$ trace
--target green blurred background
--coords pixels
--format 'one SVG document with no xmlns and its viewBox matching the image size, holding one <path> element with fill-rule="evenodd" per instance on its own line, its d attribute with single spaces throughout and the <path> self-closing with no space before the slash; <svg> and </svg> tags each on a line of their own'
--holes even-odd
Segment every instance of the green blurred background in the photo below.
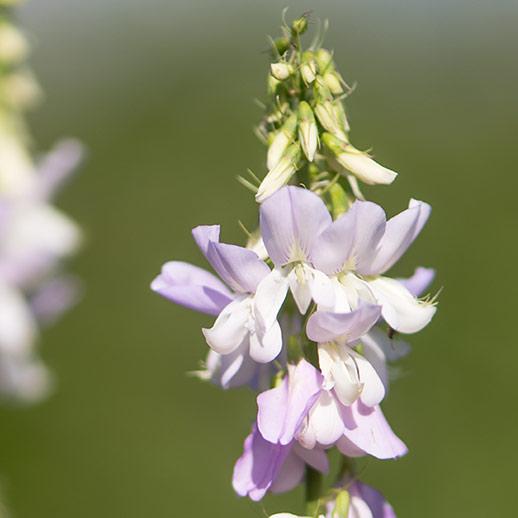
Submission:
<svg viewBox="0 0 518 518">
<path fill-rule="evenodd" d="M 238 218 L 253 227 L 257 209 L 248 193 L 233 180 L 248 167 L 263 173 L 264 150 L 251 131 L 260 114 L 252 99 L 263 96 L 267 63 L 265 34 L 277 34 L 282 6 L 289 4 L 292 17 L 313 8 L 315 17 L 331 19 L 327 39 L 347 80 L 359 84 L 348 104 L 355 145 L 374 148 L 378 160 L 401 173 L 393 186 L 369 191 L 393 213 L 404 208 L 410 195 L 428 201 L 435 207 L 429 226 L 394 272 L 408 275 L 417 263 L 438 268 L 436 287 L 445 286 L 436 318 L 426 330 L 412 339 L 413 350 L 384 407 L 391 422 L 410 447 L 410 455 L 396 462 L 369 462 L 364 477 L 385 493 L 402 518 L 515 516 L 517 363 L 518 353 L 513 325 L 516 317 L 517 208 L 516 138 L 518 133 L 517 4 L 509 2 L 457 1 L 242 1 L 33 0 L 22 7 L 19 17 L 34 41 L 33 65 L 47 93 L 46 103 L 30 118 L 40 145 L 45 148 L 61 135 L 74 134 L 84 141 L 90 153 L 83 171 L 64 192 L 59 203 L 85 227 L 87 244 L 71 268 L 82 276 L 88 289 L 82 303 L 54 328 L 44 334 L 42 354 L 60 382 L 53 398 L 31 409 L 0 409 L 0 482 L 4 499 L 14 518 L 169 517 L 261 517 L 300 501 L 301 493 L 266 500 L 264 507 L 236 497 L 230 486 L 231 469 L 254 414 L 253 394 L 245 390 L 224 393 L 187 376 L 207 351 L 199 329 L 211 320 L 175 306 L 152 294 L 147 286 L 165 260 L 176 258 L 204 264 L 190 237 L 190 228 L 201 223 L 222 223 L 225 241 L 241 240 Z"/>
</svg>

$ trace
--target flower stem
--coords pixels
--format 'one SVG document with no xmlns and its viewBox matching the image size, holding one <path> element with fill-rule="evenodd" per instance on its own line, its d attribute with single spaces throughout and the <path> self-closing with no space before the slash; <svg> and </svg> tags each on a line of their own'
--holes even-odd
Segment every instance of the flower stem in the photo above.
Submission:
<svg viewBox="0 0 518 518">
<path fill-rule="evenodd" d="M 306 490 L 305 494 L 306 510 L 306 514 L 311 517 L 318 517 L 321 504 L 321 495 L 323 478 L 321 473 L 307 465 L 306 467 Z"/>
</svg>

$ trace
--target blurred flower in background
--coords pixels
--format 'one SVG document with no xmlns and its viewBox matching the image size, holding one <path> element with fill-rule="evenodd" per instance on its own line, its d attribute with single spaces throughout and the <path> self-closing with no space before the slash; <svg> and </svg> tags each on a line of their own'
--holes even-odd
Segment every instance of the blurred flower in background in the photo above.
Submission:
<svg viewBox="0 0 518 518">
<path fill-rule="evenodd" d="M 70 218 L 52 204 L 55 194 L 79 164 L 82 154 L 82 146 L 74 140 L 62 140 L 48 154 L 37 156 L 25 119 L 25 112 L 35 105 L 41 96 L 40 88 L 26 64 L 29 45 L 24 35 L 12 22 L 12 0 L 0 2 L 0 398 L 19 402 L 31 402 L 45 397 L 51 386 L 51 376 L 38 356 L 37 345 L 40 329 L 54 321 L 77 300 L 80 286 L 78 280 L 62 272 L 62 261 L 76 251 L 81 241 L 81 231 Z"/>
</svg>

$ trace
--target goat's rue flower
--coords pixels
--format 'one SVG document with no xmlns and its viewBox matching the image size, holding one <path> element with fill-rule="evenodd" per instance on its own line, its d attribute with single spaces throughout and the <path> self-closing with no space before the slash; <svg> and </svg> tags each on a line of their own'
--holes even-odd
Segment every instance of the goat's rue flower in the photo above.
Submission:
<svg viewBox="0 0 518 518">
<path fill-rule="evenodd" d="M 409 279 L 391 278 L 389 272 L 423 230 L 432 209 L 427 203 L 412 199 L 405 210 L 388 219 L 380 205 L 364 200 L 358 184 L 391 184 L 398 175 L 350 144 L 350 130 L 343 102 L 346 85 L 336 67 L 332 53 L 316 44 L 304 51 L 300 36 L 309 28 L 306 15 L 283 27 L 283 36 L 273 42 L 266 111 L 256 132 L 267 146 L 266 171 L 262 180 L 252 175 L 259 185 L 247 183 L 259 205 L 259 228 L 248 231 L 246 248 L 219 242 L 219 226 L 199 226 L 192 231 L 197 244 L 219 277 L 192 265 L 177 261 L 166 262 L 151 288 L 174 303 L 216 317 L 214 324 L 201 330 L 211 351 L 197 376 L 225 388 L 247 385 L 257 391 L 257 416 L 234 467 L 232 485 L 237 494 L 258 501 L 268 493 L 281 493 L 306 483 L 306 517 L 280 512 L 269 518 L 396 518 L 393 510 L 380 493 L 358 480 L 352 459 L 367 455 L 380 459 L 396 459 L 408 453 L 406 445 L 392 429 L 380 406 L 388 396 L 392 365 L 411 350 L 396 334 L 413 334 L 428 326 L 436 311 L 435 298 L 419 298 L 434 278 L 434 270 L 418 267 Z M 328 451 L 335 448 L 344 459 L 336 482 L 324 490 L 321 477 L 329 471 Z"/>
</svg>

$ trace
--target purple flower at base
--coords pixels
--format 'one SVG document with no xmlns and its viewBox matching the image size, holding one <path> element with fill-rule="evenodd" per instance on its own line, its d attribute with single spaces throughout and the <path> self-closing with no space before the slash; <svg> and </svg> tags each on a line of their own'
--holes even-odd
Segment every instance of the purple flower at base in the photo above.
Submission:
<svg viewBox="0 0 518 518">
<path fill-rule="evenodd" d="M 244 452 L 234 467 L 233 486 L 238 494 L 256 500 L 260 499 L 269 491 L 290 490 L 302 480 L 305 462 L 324 473 L 327 469 L 325 449 L 336 445 L 341 452 L 349 456 L 357 456 L 369 454 L 381 459 L 396 458 L 406 453 L 406 447 L 395 435 L 386 421 L 379 406 L 368 407 L 359 400 L 349 406 L 342 405 L 332 390 L 325 390 L 323 375 L 307 361 L 301 360 L 296 366 L 288 364 L 288 374 L 278 386 L 260 394 L 257 399 L 258 407 L 257 422 L 244 445 Z"/>
<path fill-rule="evenodd" d="M 268 390 L 257 397 L 258 407 L 257 426 L 262 436 L 271 443 L 283 445 L 295 440 L 307 450 L 336 446 L 347 456 L 361 456 L 367 454 L 383 459 L 397 458 L 407 453 L 407 448 L 391 429 L 378 405 L 368 406 L 358 399 L 350 405 L 343 404 L 337 396 L 335 388 L 326 389 L 326 380 L 319 371 L 303 359 L 296 367 L 290 366 L 287 376 L 278 387 Z"/>
<path fill-rule="evenodd" d="M 300 483 L 304 475 L 306 463 L 322 472 L 327 472 L 328 464 L 326 454 L 320 447 L 309 450 L 301 447 L 295 440 L 295 436 L 309 410 L 319 394 L 322 381 L 322 375 L 304 359 L 296 366 L 288 365 L 289 375 L 283 379 L 279 386 L 262 393 L 257 397 L 258 409 L 257 423 L 245 441 L 243 454 L 234 467 L 233 487 L 240 496 L 248 496 L 254 500 L 260 500 L 268 490 L 275 492 L 289 491 Z"/>
</svg>

